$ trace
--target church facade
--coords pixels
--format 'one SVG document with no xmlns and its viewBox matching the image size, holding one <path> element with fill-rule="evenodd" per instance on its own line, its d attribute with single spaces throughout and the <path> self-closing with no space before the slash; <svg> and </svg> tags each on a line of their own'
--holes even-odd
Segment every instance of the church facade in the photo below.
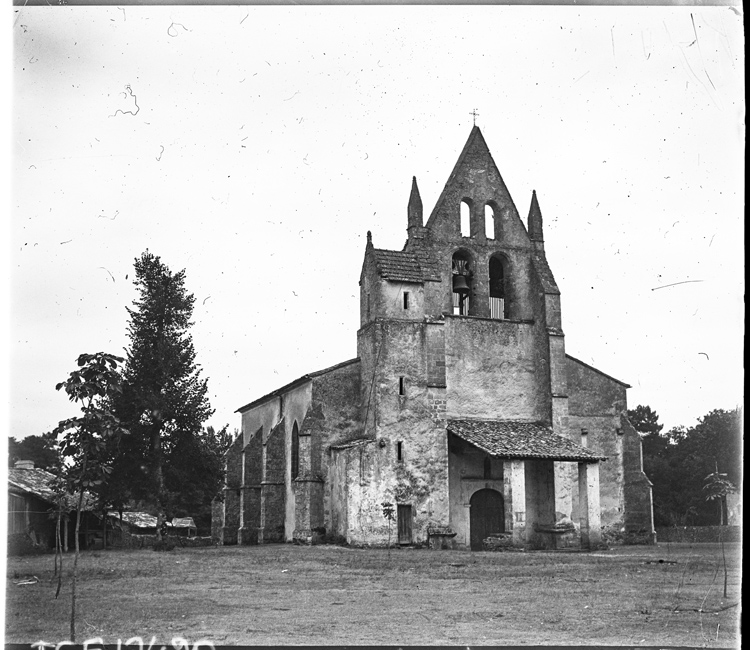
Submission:
<svg viewBox="0 0 750 650">
<path fill-rule="evenodd" d="M 642 469 L 641 440 L 626 418 L 626 384 L 566 354 L 559 291 L 545 255 L 542 214 L 534 192 L 525 226 L 479 129 L 475 126 L 429 218 L 424 223 L 422 201 L 414 178 L 407 209 L 407 242 L 401 252 L 376 248 L 369 232 L 360 279 L 360 318 L 356 358 L 304 376 L 238 409 L 242 420 L 241 432 L 227 454 L 226 489 L 217 510 L 223 544 L 337 541 L 366 546 L 393 543 L 446 548 L 590 549 L 609 541 L 653 542 L 651 484 Z"/>
</svg>

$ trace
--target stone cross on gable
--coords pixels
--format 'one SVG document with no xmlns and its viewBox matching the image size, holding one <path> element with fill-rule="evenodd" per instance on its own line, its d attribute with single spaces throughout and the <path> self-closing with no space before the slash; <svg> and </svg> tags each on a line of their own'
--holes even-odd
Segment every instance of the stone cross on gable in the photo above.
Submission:
<svg viewBox="0 0 750 650">
<path fill-rule="evenodd" d="M 476 118 L 479 114 L 478 115 L 477 109 L 472 109 L 474 110 L 470 113 L 473 117 L 473 121 L 474 127 L 476 124 Z"/>
</svg>

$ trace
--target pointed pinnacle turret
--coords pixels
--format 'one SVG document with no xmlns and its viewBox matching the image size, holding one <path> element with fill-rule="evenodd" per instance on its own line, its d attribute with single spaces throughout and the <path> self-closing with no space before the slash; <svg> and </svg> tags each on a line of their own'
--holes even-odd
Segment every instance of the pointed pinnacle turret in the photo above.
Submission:
<svg viewBox="0 0 750 650">
<path fill-rule="evenodd" d="M 369 248 L 373 248 L 372 235 L 371 231 L 367 230 L 367 240 L 366 247 Z"/>
<path fill-rule="evenodd" d="M 528 233 L 531 241 L 543 242 L 543 223 L 542 216 L 535 189 L 533 190 L 530 208 L 528 218 Z"/>
<path fill-rule="evenodd" d="M 407 211 L 408 213 L 408 230 L 417 227 L 421 228 L 423 225 L 423 207 L 415 175 L 413 178 L 411 192 L 409 199 Z"/>
</svg>

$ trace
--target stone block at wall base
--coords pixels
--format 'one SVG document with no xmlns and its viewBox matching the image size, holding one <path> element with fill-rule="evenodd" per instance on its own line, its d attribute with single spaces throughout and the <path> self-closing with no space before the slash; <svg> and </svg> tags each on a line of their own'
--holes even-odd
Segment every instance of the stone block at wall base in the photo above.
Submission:
<svg viewBox="0 0 750 650">
<path fill-rule="evenodd" d="M 581 548 L 581 539 L 580 534 L 573 523 L 568 521 L 549 525 L 539 524 L 534 524 L 532 539 L 530 545 L 534 550 L 572 550 Z"/>
<path fill-rule="evenodd" d="M 454 539 L 456 534 L 449 526 L 434 526 L 427 529 L 427 547 L 433 550 L 451 550 L 455 548 L 455 543 Z"/>
</svg>

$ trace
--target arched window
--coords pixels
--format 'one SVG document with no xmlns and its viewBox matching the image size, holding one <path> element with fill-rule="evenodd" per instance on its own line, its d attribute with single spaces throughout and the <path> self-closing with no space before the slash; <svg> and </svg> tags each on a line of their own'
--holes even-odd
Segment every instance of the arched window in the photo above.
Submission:
<svg viewBox="0 0 750 650">
<path fill-rule="evenodd" d="M 471 203 L 465 199 L 461 201 L 460 208 L 460 228 L 461 236 L 466 237 L 471 237 Z"/>
<path fill-rule="evenodd" d="M 296 479 L 299 475 L 299 435 L 297 423 L 295 422 L 293 426 L 291 448 L 291 475 L 292 479 Z"/>
<path fill-rule="evenodd" d="M 495 213 L 493 208 L 490 204 L 486 204 L 484 209 L 485 229 L 485 235 L 487 239 L 496 239 L 495 222 Z"/>
<path fill-rule="evenodd" d="M 470 267 L 470 259 L 467 253 L 459 251 L 453 255 L 452 262 L 452 285 L 453 311 L 454 315 L 459 315 L 464 316 L 469 315 L 471 296 L 472 271 Z"/>
<path fill-rule="evenodd" d="M 503 259 L 498 256 L 494 256 L 490 258 L 489 267 L 490 311 L 490 317 L 494 319 L 502 319 L 506 318 L 507 310 L 505 266 Z"/>
</svg>

